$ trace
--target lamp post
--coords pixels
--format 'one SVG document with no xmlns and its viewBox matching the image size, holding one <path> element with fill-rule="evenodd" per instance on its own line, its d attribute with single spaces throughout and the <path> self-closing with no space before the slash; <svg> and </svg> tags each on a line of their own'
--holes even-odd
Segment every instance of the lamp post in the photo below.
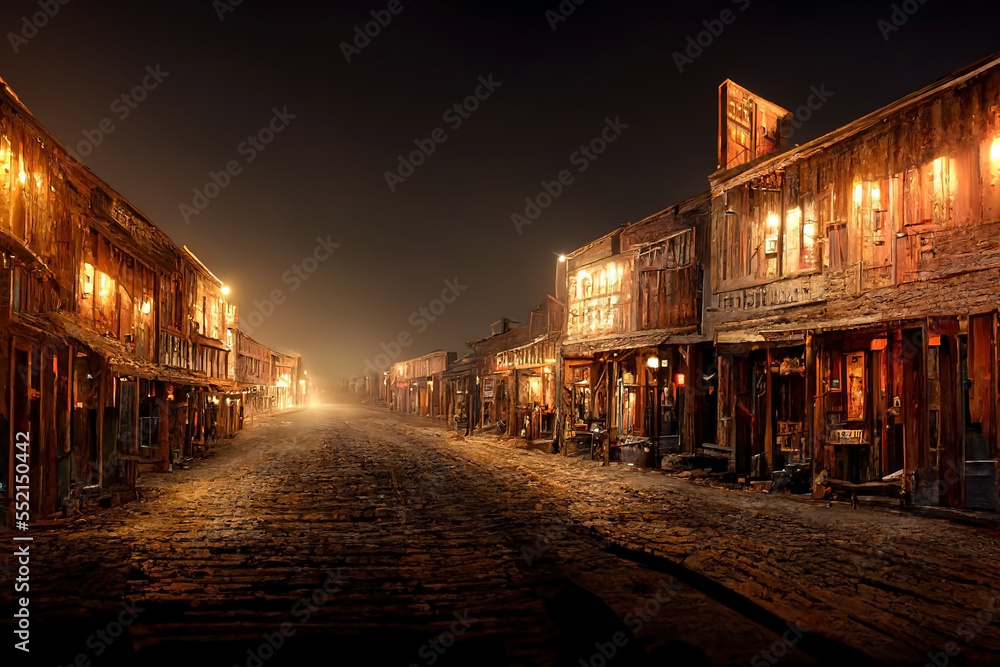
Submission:
<svg viewBox="0 0 1000 667">
<path fill-rule="evenodd" d="M 555 276 L 555 289 L 554 294 L 557 299 L 565 303 L 566 299 L 566 273 L 568 261 L 566 255 L 553 252 L 557 257 Z"/>
<path fill-rule="evenodd" d="M 555 451 L 562 451 L 562 446 L 564 431 L 563 425 L 565 417 L 564 412 L 563 377 L 564 366 L 561 351 L 556 344 L 554 359 L 553 389 L 554 411 L 554 422 L 553 427 L 555 442 Z M 555 276 L 555 288 L 554 295 L 557 300 L 564 304 L 564 310 L 568 310 L 567 295 L 567 273 L 568 259 L 566 254 L 554 253 L 557 257 Z M 561 316 L 565 319 L 560 324 L 559 330 L 564 331 L 566 312 Z"/>
</svg>

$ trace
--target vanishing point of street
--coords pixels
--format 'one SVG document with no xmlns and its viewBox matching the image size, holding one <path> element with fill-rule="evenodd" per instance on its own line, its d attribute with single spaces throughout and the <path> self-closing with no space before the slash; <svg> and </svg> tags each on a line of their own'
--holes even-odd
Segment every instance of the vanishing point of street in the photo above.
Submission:
<svg viewBox="0 0 1000 667">
<path fill-rule="evenodd" d="M 655 471 L 592 462 L 510 447 L 492 438 L 460 438 L 439 426 L 374 408 L 341 405 L 292 411 L 269 418 L 219 443 L 199 465 L 142 478 L 143 500 L 32 530 L 32 650 L 61 665 L 158 664 L 183 660 L 194 648 L 198 664 L 243 665 L 303 664 L 307 656 L 328 655 L 333 664 L 355 664 L 362 653 L 370 665 L 634 665 L 892 663 L 996 664 L 1000 659 L 1000 533 L 988 520 L 962 522 L 883 507 L 860 509 L 709 487 Z"/>
</svg>

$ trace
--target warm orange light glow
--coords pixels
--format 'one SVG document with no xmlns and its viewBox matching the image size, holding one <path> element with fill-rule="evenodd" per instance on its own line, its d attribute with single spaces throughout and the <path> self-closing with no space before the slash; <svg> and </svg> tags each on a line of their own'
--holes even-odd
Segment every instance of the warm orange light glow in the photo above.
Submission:
<svg viewBox="0 0 1000 667">
<path fill-rule="evenodd" d="M 678 387 L 682 387 L 686 385 L 685 384 L 686 379 L 683 373 L 676 374 L 675 382 Z"/>
<path fill-rule="evenodd" d="M 884 350 L 887 346 L 887 338 L 876 338 L 871 341 L 870 349 L 873 351 Z"/>
<path fill-rule="evenodd" d="M 945 174 L 945 163 L 944 158 L 939 157 L 933 161 L 933 180 L 936 185 L 941 183 Z"/>
<path fill-rule="evenodd" d="M 102 298 L 106 298 L 113 289 L 114 287 L 113 282 L 108 275 L 98 271 L 98 293 Z"/>
<path fill-rule="evenodd" d="M 566 260 L 566 256 L 564 255 L 559 255 L 558 257 L 558 261 L 561 262 L 565 262 Z"/>
<path fill-rule="evenodd" d="M 990 153 L 990 157 L 991 161 L 996 163 L 1000 163 L 1000 135 L 996 136 L 991 144 Z"/>
<path fill-rule="evenodd" d="M 26 183 L 26 174 L 23 169 L 19 171 L 19 175 L 18 177 L 19 181 L 22 185 Z"/>
<path fill-rule="evenodd" d="M 880 189 L 878 185 L 873 185 L 871 192 L 871 198 L 874 206 L 880 201 Z"/>
<path fill-rule="evenodd" d="M 853 197 L 853 201 L 855 205 L 860 205 L 862 201 L 862 185 L 858 182 L 854 187 Z"/>
<path fill-rule="evenodd" d="M 93 295 L 94 279 L 94 267 L 89 263 L 84 263 L 83 280 L 83 285 L 82 294 L 83 298 L 89 298 Z"/>
<path fill-rule="evenodd" d="M 801 221 L 801 210 L 798 207 L 789 209 L 786 213 L 786 225 L 789 229 L 794 230 L 798 228 Z"/>
<path fill-rule="evenodd" d="M 656 357 L 650 357 L 647 361 L 647 367 L 654 369 L 659 368 L 660 364 L 660 360 Z"/>
</svg>

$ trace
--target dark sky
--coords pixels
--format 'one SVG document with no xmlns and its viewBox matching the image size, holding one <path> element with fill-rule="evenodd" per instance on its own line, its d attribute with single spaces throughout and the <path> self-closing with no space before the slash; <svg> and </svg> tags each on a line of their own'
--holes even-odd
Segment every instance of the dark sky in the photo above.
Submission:
<svg viewBox="0 0 1000 667">
<path fill-rule="evenodd" d="M 217 9 L 225 0 L 157 3 L 71 0 L 16 52 L 9 33 L 22 31 L 22 18 L 39 11 L 38 0 L 7 0 L 0 11 L 7 44 L 0 45 L 0 73 L 37 117 L 63 143 L 74 148 L 106 117 L 115 125 L 83 161 L 180 244 L 186 244 L 233 289 L 244 323 L 273 290 L 282 290 L 285 301 L 252 332 L 261 342 L 302 352 L 314 375 L 330 379 L 358 372 L 402 331 L 414 340 L 399 356 L 407 359 L 441 347 L 465 353 L 465 341 L 489 335 L 489 324 L 503 316 L 521 320 L 552 291 L 556 253 L 575 249 L 626 221 L 634 221 L 707 189 L 707 175 L 715 169 L 717 87 L 726 77 L 789 109 L 804 104 L 813 85 L 834 94 L 794 136 L 797 143 L 816 137 L 1000 48 L 997 4 L 909 0 L 913 15 L 886 39 L 876 22 L 891 19 L 893 3 L 791 3 L 751 0 L 684 3 L 585 1 L 553 31 L 545 14 L 560 3 L 399 1 L 402 9 L 348 64 L 339 46 L 390 2 L 285 3 L 243 0 L 220 20 Z M 575 180 L 519 235 L 510 217 L 567 168 Z M 383 174 L 439 127 L 447 137 L 412 175 L 390 191 Z M 680 73 L 672 55 L 729 7 L 736 18 Z M 242 170 L 187 224 L 179 208 L 233 159 Z M 583 173 L 570 154 L 599 135 L 608 117 L 629 126 Z M 457 129 L 442 114 L 476 90 L 479 76 L 501 83 Z M 269 124 L 276 107 L 296 116 L 251 162 L 240 144 Z M 425 329 L 409 315 L 439 296 L 447 279 L 468 287 Z M 341 245 L 299 285 L 287 272 L 313 253 L 319 236 Z M 125 117 L 119 98 L 142 83 L 148 65 L 169 74 Z"/>
</svg>

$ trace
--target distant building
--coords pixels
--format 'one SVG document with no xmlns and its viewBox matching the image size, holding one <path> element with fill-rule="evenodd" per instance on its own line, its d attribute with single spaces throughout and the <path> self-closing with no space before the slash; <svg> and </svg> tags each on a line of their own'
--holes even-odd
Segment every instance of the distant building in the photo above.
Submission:
<svg viewBox="0 0 1000 667">
<path fill-rule="evenodd" d="M 457 357 L 456 353 L 439 350 L 417 358 L 395 363 L 391 382 L 394 384 L 391 407 L 395 410 L 411 414 L 441 418 L 445 418 L 445 403 L 443 399 L 444 391 L 442 374 Z"/>
</svg>

